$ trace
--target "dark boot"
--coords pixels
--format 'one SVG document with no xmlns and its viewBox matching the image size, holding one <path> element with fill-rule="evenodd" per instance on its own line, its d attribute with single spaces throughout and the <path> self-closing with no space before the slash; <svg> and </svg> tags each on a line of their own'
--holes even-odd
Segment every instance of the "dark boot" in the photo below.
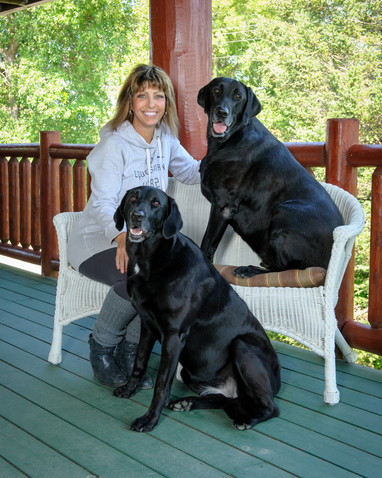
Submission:
<svg viewBox="0 0 382 478">
<path fill-rule="evenodd" d="M 135 358 L 136 353 L 138 344 L 129 342 L 124 338 L 120 344 L 116 348 L 115 354 L 115 358 L 119 368 L 124 374 L 128 378 L 130 377 L 133 369 Z M 152 381 L 149 375 L 145 374 L 141 379 L 139 383 L 138 388 L 143 389 L 149 389 L 153 387 Z"/>
<path fill-rule="evenodd" d="M 89 336 L 90 354 L 90 361 L 95 376 L 101 384 L 113 387 L 117 387 L 125 385 L 127 382 L 127 378 L 119 368 L 114 355 L 115 347 L 109 347 L 103 346 L 95 341 L 92 335 Z"/>
</svg>

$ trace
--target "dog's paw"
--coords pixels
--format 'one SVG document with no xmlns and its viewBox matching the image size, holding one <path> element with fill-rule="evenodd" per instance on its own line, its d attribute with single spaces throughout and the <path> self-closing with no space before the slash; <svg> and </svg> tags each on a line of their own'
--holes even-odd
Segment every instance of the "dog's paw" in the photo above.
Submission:
<svg viewBox="0 0 382 478">
<path fill-rule="evenodd" d="M 256 275 L 267 273 L 267 270 L 262 269 L 258 267 L 250 265 L 246 266 L 241 266 L 236 268 L 233 272 L 233 273 L 236 277 L 246 279 L 252 277 Z"/>
<path fill-rule="evenodd" d="M 134 420 L 131 424 L 129 428 L 133 431 L 140 432 L 148 432 L 152 431 L 155 427 L 157 423 L 158 422 L 147 417 L 145 415 Z"/>
<path fill-rule="evenodd" d="M 173 410 L 176 411 L 189 411 L 191 410 L 193 405 L 192 401 L 184 399 L 179 399 L 181 400 L 176 400 L 169 403 L 168 407 Z"/>
<path fill-rule="evenodd" d="M 118 388 L 114 390 L 113 395 L 120 398 L 129 398 L 135 393 L 136 389 L 136 387 L 132 387 L 127 384 L 127 385 L 119 387 Z"/>
<path fill-rule="evenodd" d="M 233 428 L 237 429 L 238 430 L 243 431 L 252 428 L 253 425 L 246 423 L 239 423 L 234 421 L 233 424 Z"/>
</svg>

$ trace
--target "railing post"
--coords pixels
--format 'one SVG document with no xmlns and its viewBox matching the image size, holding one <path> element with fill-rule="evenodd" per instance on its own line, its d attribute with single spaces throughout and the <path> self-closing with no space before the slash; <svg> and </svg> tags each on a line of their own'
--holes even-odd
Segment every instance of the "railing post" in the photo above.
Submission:
<svg viewBox="0 0 382 478">
<path fill-rule="evenodd" d="M 41 250 L 41 202 L 40 198 L 41 184 L 41 161 L 40 157 L 33 159 L 32 163 L 31 182 L 31 219 L 32 217 L 31 226 L 31 237 L 33 250 L 37 252 Z"/>
<path fill-rule="evenodd" d="M 0 156 L 0 243 L 6 244 L 10 238 L 9 215 L 9 176 L 8 161 L 5 156 Z"/>
<path fill-rule="evenodd" d="M 85 161 L 77 160 L 73 167 L 73 175 L 74 183 L 73 192 L 74 206 L 73 211 L 81 211 L 85 208 L 87 200 L 86 195 L 86 189 L 87 171 Z"/>
<path fill-rule="evenodd" d="M 330 183 L 338 186 L 346 190 L 357 197 L 357 169 L 348 164 L 347 159 L 347 155 L 350 147 L 358 143 L 359 139 L 359 121 L 356 119 L 328 119 L 326 126 L 326 143 L 325 147 L 326 163 L 326 181 Z M 339 293 L 339 298 L 336 310 L 336 315 L 338 322 L 339 329 L 341 330 L 346 322 L 353 319 L 354 315 L 354 252 L 349 262 Z"/>
<path fill-rule="evenodd" d="M 13 246 L 18 246 L 20 242 L 20 184 L 19 180 L 20 168 L 19 162 L 16 156 L 11 156 L 8 166 L 9 173 L 9 219 L 10 237 L 10 241 Z"/>
<path fill-rule="evenodd" d="M 31 219 L 32 221 L 31 212 L 31 164 L 28 158 L 23 156 L 19 164 L 20 196 L 20 241 L 23 248 L 28 249 L 31 244 Z"/>
<path fill-rule="evenodd" d="M 41 170 L 41 259 L 42 275 L 47 276 L 55 276 L 56 274 L 51 265 L 51 260 L 58 258 L 58 247 L 56 234 L 53 223 L 53 216 L 59 212 L 59 161 L 53 160 L 50 155 L 49 149 L 52 144 L 60 143 L 60 132 L 54 131 L 42 131 L 40 134 L 40 148 Z"/>
<path fill-rule="evenodd" d="M 376 168 L 372 176 L 372 198 L 371 221 L 370 263 L 369 290 L 369 296 L 368 319 L 372 328 L 377 329 L 382 329 L 382 295 L 379 286 L 382 275 L 382 250 L 381 252 L 382 243 L 382 166 Z"/>
</svg>

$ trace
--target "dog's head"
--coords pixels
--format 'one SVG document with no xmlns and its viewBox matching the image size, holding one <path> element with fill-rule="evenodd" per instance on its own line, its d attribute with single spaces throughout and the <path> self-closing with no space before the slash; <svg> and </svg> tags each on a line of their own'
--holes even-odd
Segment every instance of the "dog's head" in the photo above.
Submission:
<svg viewBox="0 0 382 478">
<path fill-rule="evenodd" d="M 127 191 L 114 215 L 114 219 L 117 229 L 121 230 L 125 222 L 127 227 L 128 241 L 137 243 L 142 242 L 154 236 L 162 236 L 166 239 L 173 237 L 181 228 L 183 224 L 179 210 L 174 200 L 161 190 L 156 188 L 144 186 L 140 186 Z"/>
<path fill-rule="evenodd" d="M 212 137 L 219 138 L 226 138 L 240 127 L 244 126 L 261 111 L 261 104 L 251 89 L 239 81 L 233 79 L 221 77 L 215 79 L 199 90 L 197 103 L 203 107 L 205 112 L 208 116 L 208 132 Z"/>
</svg>

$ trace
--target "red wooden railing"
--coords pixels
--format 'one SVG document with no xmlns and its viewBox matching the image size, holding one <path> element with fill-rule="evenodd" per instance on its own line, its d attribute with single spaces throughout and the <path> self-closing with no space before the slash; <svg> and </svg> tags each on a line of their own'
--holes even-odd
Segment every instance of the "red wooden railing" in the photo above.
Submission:
<svg viewBox="0 0 382 478">
<path fill-rule="evenodd" d="M 90 179 L 87 173 L 85 159 L 94 146 L 60 144 L 60 132 L 40 132 L 40 144 L 19 145 L 0 145 L 0 254 L 41 265 L 43 276 L 56 276 L 59 267 L 57 241 L 52 219 L 58 212 L 83 210 L 90 192 Z M 286 143 L 287 147 L 305 168 L 325 167 L 327 182 L 337 185 L 357 196 L 357 167 L 375 168 L 372 178 L 372 192 L 369 293 L 368 316 L 369 324 L 363 324 L 353 321 L 354 279 L 354 257 L 350 260 L 341 288 L 336 313 L 340 329 L 351 346 L 371 352 L 382 354 L 382 254 L 381 250 L 382 236 L 382 145 L 358 145 L 359 121 L 354 119 L 331 119 L 327 121 L 326 143 Z"/>
</svg>

